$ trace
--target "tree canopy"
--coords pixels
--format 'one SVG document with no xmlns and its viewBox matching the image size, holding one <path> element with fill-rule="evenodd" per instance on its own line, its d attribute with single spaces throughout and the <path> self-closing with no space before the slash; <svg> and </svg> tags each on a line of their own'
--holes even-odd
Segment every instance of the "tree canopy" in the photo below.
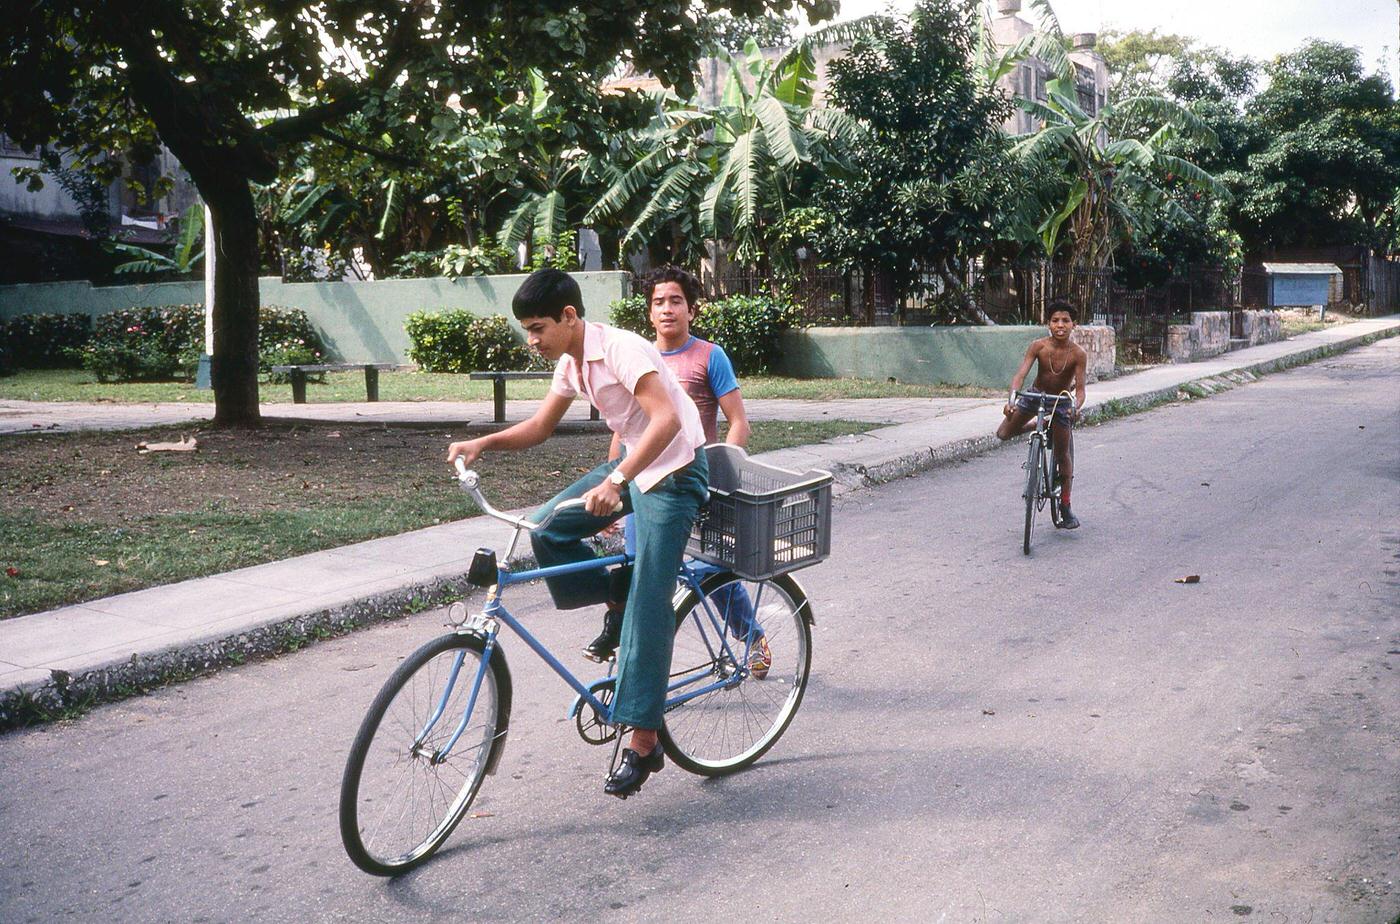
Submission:
<svg viewBox="0 0 1400 924">
<path fill-rule="evenodd" d="M 826 258 L 849 265 L 882 267 L 892 272 L 897 291 L 908 294 L 921 288 L 928 273 L 938 278 L 946 297 L 944 307 L 957 318 L 972 308 L 962 285 L 967 263 L 996 239 L 1017 190 L 1017 178 L 1000 125 L 1011 111 L 1007 101 L 969 69 L 976 42 L 977 3 L 966 0 L 921 0 L 907 21 L 889 22 L 875 38 L 858 42 L 847 56 L 831 64 L 833 101 L 866 127 L 866 136 L 854 151 L 852 175 L 823 184 L 818 201 L 830 216 L 823 242 Z"/>
<path fill-rule="evenodd" d="M 1396 247 L 1396 192 L 1400 185 L 1400 107 L 1388 79 L 1381 73 L 1366 75 L 1357 49 L 1334 43 L 1313 41 L 1264 65 L 1270 83 L 1247 103 L 1245 110 L 1257 147 L 1248 154 L 1246 164 L 1228 176 L 1236 198 L 1232 218 L 1252 250 L 1281 245 L 1360 244 L 1386 252 Z"/>
<path fill-rule="evenodd" d="M 257 420 L 258 215 L 249 183 L 272 183 L 291 154 L 313 138 L 389 162 L 408 136 L 444 135 L 458 129 L 449 102 L 469 113 L 491 114 L 531 90 L 532 70 L 563 109 L 594 105 L 599 77 L 621 63 L 651 73 L 688 94 L 693 84 L 691 68 L 713 37 L 703 17 L 721 8 L 751 18 L 792 4 L 773 0 L 710 0 L 688 5 L 654 0 L 551 0 L 429 3 L 418 0 L 323 0 L 318 2 L 107 2 L 79 0 L 67 4 L 31 3 L 9 10 L 0 25 L 0 128 L 24 147 L 62 149 L 93 174 L 110 178 L 120 170 L 118 154 L 148 161 L 160 141 L 176 156 L 211 209 L 216 260 L 213 376 L 218 424 L 252 423 Z M 813 22 L 835 12 L 833 0 L 797 0 Z M 353 137 L 346 125 L 360 121 Z"/>
</svg>

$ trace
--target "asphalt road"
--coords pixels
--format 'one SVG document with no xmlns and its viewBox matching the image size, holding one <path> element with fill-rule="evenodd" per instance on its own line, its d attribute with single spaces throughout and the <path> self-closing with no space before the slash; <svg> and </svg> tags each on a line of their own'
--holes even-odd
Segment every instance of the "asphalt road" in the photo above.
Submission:
<svg viewBox="0 0 1400 924">
<path fill-rule="evenodd" d="M 517 642 L 511 649 L 516 698 L 507 757 L 466 821 L 432 863 L 394 882 L 361 875 L 343 856 L 334 819 L 341 764 L 360 715 L 396 660 L 438 632 L 441 614 L 426 614 L 98 710 L 77 721 L 0 737 L 0 921 L 610 921 L 733 918 L 748 921 L 1394 921 L 1400 898 L 1400 338 L 1211 397 L 1080 431 L 1075 508 L 1085 527 L 1071 534 L 1039 526 L 1032 557 L 1020 554 L 1020 446 L 842 500 L 832 560 L 801 575 L 817 611 L 812 685 L 793 727 L 766 759 L 746 773 L 708 782 L 669 767 L 625 804 L 600 793 L 606 750 L 583 745 L 564 716 L 567 694 Z M 556 615 L 531 588 L 518 597 L 549 644 L 572 652 L 595 631 L 595 616 Z"/>
</svg>

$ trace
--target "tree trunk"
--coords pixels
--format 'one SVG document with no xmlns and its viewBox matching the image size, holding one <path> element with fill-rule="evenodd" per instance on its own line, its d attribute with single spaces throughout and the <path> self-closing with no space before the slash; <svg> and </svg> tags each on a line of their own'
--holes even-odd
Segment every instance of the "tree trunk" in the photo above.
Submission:
<svg viewBox="0 0 1400 924">
<path fill-rule="evenodd" d="M 217 250 L 215 269 L 214 337 L 211 365 L 211 377 L 215 400 L 214 425 L 223 427 L 256 426 L 260 423 L 258 384 L 258 349 L 259 281 L 258 224 L 251 191 L 246 180 L 237 178 L 214 189 L 199 188 L 212 212 L 214 228 L 210 237 Z"/>
</svg>

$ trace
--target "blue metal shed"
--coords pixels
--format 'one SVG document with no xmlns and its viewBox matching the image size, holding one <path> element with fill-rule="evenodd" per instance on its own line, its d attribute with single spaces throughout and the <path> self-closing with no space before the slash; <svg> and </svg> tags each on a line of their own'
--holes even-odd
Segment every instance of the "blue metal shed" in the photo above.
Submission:
<svg viewBox="0 0 1400 924">
<path fill-rule="evenodd" d="M 1332 295 L 1335 286 L 1339 292 L 1343 273 L 1336 264 L 1320 263 L 1275 263 L 1267 262 L 1262 265 L 1269 276 L 1269 303 L 1270 307 L 1325 306 L 1336 300 Z"/>
</svg>

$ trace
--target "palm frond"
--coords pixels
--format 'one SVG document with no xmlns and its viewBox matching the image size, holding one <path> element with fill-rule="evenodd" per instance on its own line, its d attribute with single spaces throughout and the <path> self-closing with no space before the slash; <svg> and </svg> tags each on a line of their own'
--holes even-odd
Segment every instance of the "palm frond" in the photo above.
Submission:
<svg viewBox="0 0 1400 924">
<path fill-rule="evenodd" d="M 403 205 L 396 177 L 387 181 L 385 206 L 375 238 L 383 242 L 397 225 L 402 213 Z"/>
<path fill-rule="evenodd" d="M 1012 145 L 1012 152 L 1019 156 L 1029 159 L 1036 157 L 1049 149 L 1057 148 L 1069 137 L 1074 134 L 1074 126 L 1065 124 L 1047 126 L 1036 132 L 1018 136 L 1018 140 Z"/>
<path fill-rule="evenodd" d="M 621 243 L 623 251 L 659 216 L 681 212 L 688 208 L 693 187 L 704 174 L 704 168 L 693 162 L 682 162 L 674 166 L 663 178 L 656 192 L 623 237 Z"/>
<path fill-rule="evenodd" d="M 525 239 L 528 229 L 532 227 L 536 211 L 540 204 L 540 197 L 536 194 L 528 194 L 507 217 L 498 234 L 499 244 L 509 249 L 515 247 Z"/>
<path fill-rule="evenodd" d="M 620 213 L 651 181 L 654 177 L 662 172 L 670 157 L 670 151 L 664 147 L 658 147 L 644 156 L 618 177 L 589 210 L 585 217 L 585 221 L 608 220 Z"/>
<path fill-rule="evenodd" d="M 566 212 L 564 198 L 558 189 L 553 189 L 541 198 L 535 212 L 533 227 L 533 238 L 537 240 L 541 238 L 553 239 L 566 229 Z"/>
<path fill-rule="evenodd" d="M 1158 153 L 1155 160 L 1157 167 L 1185 180 L 1192 185 L 1209 191 L 1218 197 L 1225 198 L 1229 196 L 1228 190 L 1212 175 L 1197 165 L 1181 157 Z"/>
<path fill-rule="evenodd" d="M 803 134 L 792 122 L 789 109 L 773 97 L 764 95 L 755 101 L 754 111 L 767 143 L 767 149 L 780 166 L 791 169 L 807 159 L 807 144 Z"/>
<path fill-rule="evenodd" d="M 760 128 L 755 128 L 737 140 L 731 153 L 735 166 L 733 170 L 733 181 L 735 200 L 734 229 L 737 236 L 753 227 L 757 220 L 758 202 L 763 178 L 761 174 L 761 155 L 765 139 Z"/>
<path fill-rule="evenodd" d="M 1152 166 L 1154 159 L 1153 154 L 1149 148 L 1141 142 L 1134 139 L 1121 139 L 1107 145 L 1103 151 L 1104 156 L 1115 163 L 1126 163 L 1142 169 L 1148 169 Z"/>
</svg>

